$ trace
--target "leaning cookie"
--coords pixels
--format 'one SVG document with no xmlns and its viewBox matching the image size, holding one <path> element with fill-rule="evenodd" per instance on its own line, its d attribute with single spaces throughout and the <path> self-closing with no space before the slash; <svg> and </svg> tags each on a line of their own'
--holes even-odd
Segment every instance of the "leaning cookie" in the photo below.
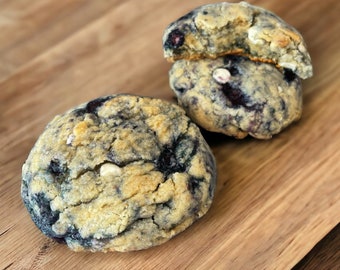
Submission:
<svg viewBox="0 0 340 270">
<path fill-rule="evenodd" d="M 34 222 L 45 235 L 66 243 L 72 250 L 109 251 L 128 251 L 144 249 L 161 244 L 184 230 L 207 212 L 212 202 L 216 178 L 216 171 L 214 157 L 196 125 L 187 117 L 182 109 L 176 105 L 157 99 L 127 95 L 117 95 L 99 98 L 56 117 L 51 121 L 37 141 L 23 167 L 21 194 L 24 202 Z"/>
<path fill-rule="evenodd" d="M 235 3 L 222 2 L 222 3 L 211 4 L 200 7 L 194 10 L 170 24 L 164 32 L 163 39 L 164 57 L 171 61 L 182 59 L 193 60 L 198 59 L 209 58 L 213 59 L 228 54 L 238 54 L 246 56 L 255 61 L 272 63 L 280 67 L 289 69 L 296 73 L 300 78 L 305 79 L 312 76 L 312 70 L 311 59 L 306 48 L 306 45 L 300 33 L 295 29 L 273 13 L 261 8 L 249 4 L 245 2 Z"/>
<path fill-rule="evenodd" d="M 282 72 L 271 64 L 252 61 L 246 57 L 231 55 L 214 59 L 210 59 L 196 60 L 198 61 L 179 60 L 174 63 L 169 73 L 170 79 L 170 85 L 177 97 L 179 103 L 196 123 L 210 131 L 221 133 L 238 138 L 243 138 L 248 135 L 261 139 L 268 139 L 279 132 L 291 123 L 299 119 L 302 112 L 302 95 L 300 79 L 288 69 Z"/>
</svg>

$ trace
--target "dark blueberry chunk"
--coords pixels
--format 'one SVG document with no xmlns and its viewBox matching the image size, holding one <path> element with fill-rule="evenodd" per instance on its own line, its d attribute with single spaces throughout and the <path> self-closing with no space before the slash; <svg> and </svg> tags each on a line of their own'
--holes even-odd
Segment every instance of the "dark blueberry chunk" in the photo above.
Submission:
<svg viewBox="0 0 340 270">
<path fill-rule="evenodd" d="M 188 83 L 189 84 L 178 82 L 177 81 L 174 85 L 174 89 L 177 93 L 178 94 L 182 94 L 194 88 L 195 86 L 196 85 L 192 82 Z M 190 77 L 189 80 L 190 82 Z"/>
<path fill-rule="evenodd" d="M 247 107 L 248 98 L 247 98 L 241 90 L 237 87 L 233 86 L 229 83 L 227 83 L 222 86 L 222 90 L 224 94 L 232 104 L 232 105 L 236 107 L 241 106 Z"/>
<path fill-rule="evenodd" d="M 181 93 L 181 94 L 184 93 L 186 89 L 182 87 L 176 87 L 175 85 L 175 91 Z"/>
<path fill-rule="evenodd" d="M 85 107 L 87 113 L 91 113 L 96 114 L 98 108 L 102 106 L 107 100 L 111 99 L 111 98 L 109 95 L 108 97 L 104 97 L 93 100 L 88 103 L 87 102 L 86 109 Z"/>
<path fill-rule="evenodd" d="M 238 55 L 226 55 L 224 58 L 224 63 L 226 64 L 230 64 L 230 62 L 234 64 L 240 63 L 241 60 L 245 60 L 246 58 L 246 57 Z"/>
<path fill-rule="evenodd" d="M 295 74 L 292 70 L 288 69 L 284 69 L 284 80 L 288 83 L 290 83 L 296 79 L 296 75 Z"/>
<path fill-rule="evenodd" d="M 227 68 L 231 75 L 231 76 L 235 76 L 239 74 L 240 74 L 238 68 L 234 66 L 229 66 L 231 67 Z"/>
<path fill-rule="evenodd" d="M 86 104 L 85 108 L 77 109 L 75 112 L 76 116 L 81 116 L 87 113 L 92 114 L 98 115 L 97 114 L 97 109 L 103 105 L 106 101 L 112 98 L 111 96 L 106 96 L 108 97 L 103 97 L 95 99 L 91 101 Z"/>
<path fill-rule="evenodd" d="M 51 225 L 55 223 L 58 219 L 59 217 L 59 213 L 51 210 L 50 206 L 50 202 L 43 193 L 39 193 L 34 195 L 34 200 L 35 200 L 37 205 L 40 205 L 40 213 L 41 217 L 45 222 L 46 224 Z"/>
<path fill-rule="evenodd" d="M 86 109 L 84 108 L 80 108 L 82 109 L 76 109 L 74 112 L 77 117 L 82 116 L 86 113 Z"/>
<path fill-rule="evenodd" d="M 167 40 L 165 41 L 164 46 L 166 48 L 172 49 L 176 49 L 180 47 L 184 44 L 185 36 L 180 30 L 176 29 L 172 31 L 171 31 L 168 36 Z"/>
<path fill-rule="evenodd" d="M 31 213 L 32 219 L 39 229 L 46 235 L 50 237 L 56 237 L 56 235 L 51 228 L 54 223 L 59 219 L 59 215 L 60 213 L 56 211 L 52 211 L 50 205 L 50 200 L 46 198 L 46 197 L 43 193 L 39 193 L 32 196 L 32 201 L 34 202 L 26 202 L 26 205 L 30 213 Z M 29 206 L 33 203 L 35 205 L 39 205 L 39 214 L 38 214 Z"/>
<path fill-rule="evenodd" d="M 68 170 L 66 166 L 66 164 L 62 164 L 59 159 L 55 159 L 51 160 L 49 165 L 47 169 L 48 172 L 52 174 L 55 180 L 59 181 L 63 181 L 66 177 L 67 172 Z"/>
<path fill-rule="evenodd" d="M 237 67 L 237 65 L 242 61 L 240 60 L 244 60 L 245 62 L 246 58 L 245 57 L 237 55 L 228 55 L 224 57 L 224 63 L 232 76 L 236 76 L 237 75 L 241 73 Z"/>
<path fill-rule="evenodd" d="M 93 237 L 89 237 L 85 238 L 81 237 L 81 236 L 78 229 L 73 226 L 72 227 L 68 229 L 67 233 L 65 234 L 64 238 L 68 238 L 78 242 L 80 245 L 86 248 L 88 248 L 92 247 L 92 243 Z"/>
<path fill-rule="evenodd" d="M 177 161 L 176 155 L 173 148 L 166 146 L 161 153 L 157 161 L 156 162 L 156 166 L 158 170 L 162 172 L 167 176 L 175 172 L 183 172 L 185 171 L 185 167 Z"/>
<path fill-rule="evenodd" d="M 188 184 L 188 189 L 192 195 L 194 195 L 199 187 L 200 187 L 200 183 L 204 180 L 203 179 L 194 177 L 190 177 Z"/>
<path fill-rule="evenodd" d="M 61 164 L 59 160 L 55 159 L 56 160 L 51 160 L 49 165 L 48 170 L 49 172 L 56 176 L 60 176 L 61 174 L 65 173 L 66 170 L 65 167 Z"/>
</svg>

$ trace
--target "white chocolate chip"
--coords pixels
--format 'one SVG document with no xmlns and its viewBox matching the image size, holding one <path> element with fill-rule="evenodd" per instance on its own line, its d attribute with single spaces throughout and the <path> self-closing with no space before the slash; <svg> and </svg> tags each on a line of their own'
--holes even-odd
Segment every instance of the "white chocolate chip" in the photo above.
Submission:
<svg viewBox="0 0 340 270">
<path fill-rule="evenodd" d="M 104 163 L 100 168 L 100 175 L 103 176 L 119 176 L 121 173 L 121 168 L 116 165 L 109 163 Z"/>
<path fill-rule="evenodd" d="M 75 137 L 73 134 L 70 134 L 67 139 L 66 143 L 67 145 L 71 145 Z"/>
<path fill-rule="evenodd" d="M 230 79 L 231 75 L 229 71 L 227 69 L 223 68 L 216 68 L 213 73 L 213 77 L 217 83 L 223 84 L 227 83 Z"/>
<path fill-rule="evenodd" d="M 307 50 L 303 44 L 301 42 L 298 46 L 298 50 L 303 53 L 306 53 L 307 51 Z"/>
</svg>

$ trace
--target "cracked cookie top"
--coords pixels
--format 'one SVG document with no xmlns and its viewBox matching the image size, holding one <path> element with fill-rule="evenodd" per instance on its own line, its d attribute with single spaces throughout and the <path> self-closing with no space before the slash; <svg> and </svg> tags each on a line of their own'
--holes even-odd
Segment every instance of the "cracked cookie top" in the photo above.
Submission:
<svg viewBox="0 0 340 270">
<path fill-rule="evenodd" d="M 295 73 L 301 78 L 305 79 L 312 76 L 312 69 L 311 60 L 304 41 L 301 35 L 298 31 L 274 14 L 264 9 L 249 4 L 245 2 L 235 3 L 222 2 L 214 4 L 205 5 L 195 9 L 189 13 L 170 24 L 165 31 L 163 37 L 163 43 L 164 55 L 169 61 L 173 61 L 181 59 L 192 60 L 207 58 L 215 59 L 217 57 L 229 54 L 237 54 L 246 56 L 254 61 L 267 62 L 272 63 L 280 67 L 292 70 Z"/>
<path fill-rule="evenodd" d="M 215 186 L 216 172 L 214 157 L 196 125 L 187 117 L 182 109 L 176 105 L 157 99 L 128 95 L 118 95 L 99 98 L 56 117 L 51 121 L 37 141 L 23 167 L 22 198 L 36 225 L 48 236 L 67 243 L 70 248 L 77 251 L 83 250 L 100 251 L 126 251 L 143 249 L 163 243 L 186 228 L 206 213 L 211 205 Z"/>
</svg>

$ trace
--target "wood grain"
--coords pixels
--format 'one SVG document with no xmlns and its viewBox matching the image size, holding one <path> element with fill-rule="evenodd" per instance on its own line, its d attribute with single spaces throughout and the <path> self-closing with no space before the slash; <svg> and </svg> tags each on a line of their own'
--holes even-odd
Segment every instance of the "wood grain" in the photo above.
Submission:
<svg viewBox="0 0 340 270">
<path fill-rule="evenodd" d="M 340 269 L 340 223 L 319 242 L 313 248 L 298 264 L 294 266 L 293 270 L 297 270 L 320 269 Z"/>
<path fill-rule="evenodd" d="M 340 143 L 339 102 L 340 26 L 338 18 L 340 9 L 339 0 L 319 1 L 273 1 L 259 0 L 250 2 L 273 11 L 298 29 L 306 39 L 314 65 L 315 77 L 303 82 L 304 94 L 304 111 L 302 119 L 271 140 L 263 141 L 252 139 L 237 140 L 216 134 L 204 133 L 216 157 L 218 165 L 218 183 L 214 203 L 207 215 L 187 230 L 161 246 L 138 252 L 105 254 L 99 253 L 73 253 L 65 246 L 54 242 L 43 236 L 33 224 L 21 201 L 20 194 L 21 167 L 36 139 L 53 116 L 81 103 L 101 95 L 116 93 L 133 93 L 174 100 L 168 85 L 168 72 L 170 65 L 163 59 L 161 44 L 162 33 L 168 23 L 195 7 L 208 2 L 199 0 L 189 1 L 163 1 L 159 0 L 137 1 L 88 1 L 84 0 L 70 1 L 27 1 L 23 0 L 9 1 L 2 0 L 0 4 L 0 138 L 0 269 L 213 269 L 289 269 L 298 263 L 340 220 Z"/>
</svg>

